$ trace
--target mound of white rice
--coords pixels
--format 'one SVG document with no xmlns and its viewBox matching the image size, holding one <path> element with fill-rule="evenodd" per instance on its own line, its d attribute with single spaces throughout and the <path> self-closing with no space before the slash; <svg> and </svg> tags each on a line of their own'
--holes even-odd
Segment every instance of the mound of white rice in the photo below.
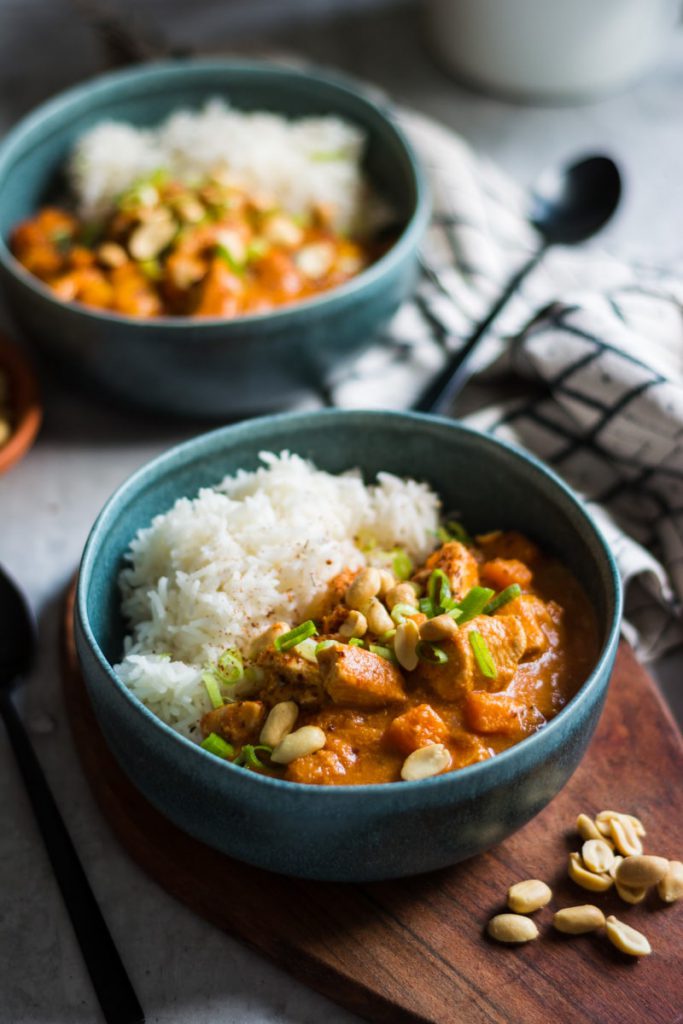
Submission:
<svg viewBox="0 0 683 1024">
<path fill-rule="evenodd" d="M 279 619 L 296 625 L 311 601 L 342 568 L 382 562 L 383 553 L 397 546 L 405 550 L 417 565 L 435 547 L 440 505 L 438 497 L 426 484 L 380 472 L 376 484 L 366 486 L 357 470 L 336 476 L 317 469 L 313 464 L 285 451 L 280 454 L 261 453 L 262 467 L 254 472 L 240 472 L 212 488 L 202 489 L 195 499 L 183 498 L 134 537 L 128 555 L 130 565 L 121 572 L 122 609 L 130 624 L 123 662 L 115 668 L 122 679 L 147 706 L 177 730 L 191 736 L 200 716 L 211 707 L 200 673 L 229 646 L 246 653 L 251 640 Z"/>
<path fill-rule="evenodd" d="M 385 216 L 376 197 L 371 196 L 360 166 L 366 139 L 362 130 L 334 116 L 310 117 L 293 120 L 267 112 L 241 112 L 214 98 L 199 111 L 177 110 L 156 128 L 140 129 L 124 122 L 102 121 L 79 139 L 69 163 L 68 174 L 81 214 L 87 218 L 105 216 L 118 196 L 138 179 L 162 168 L 177 180 L 192 182 L 222 167 L 250 192 L 262 192 L 293 214 L 303 214 L 318 202 L 334 211 L 334 225 L 341 231 L 357 230 L 362 224 L 371 229 Z"/>
</svg>

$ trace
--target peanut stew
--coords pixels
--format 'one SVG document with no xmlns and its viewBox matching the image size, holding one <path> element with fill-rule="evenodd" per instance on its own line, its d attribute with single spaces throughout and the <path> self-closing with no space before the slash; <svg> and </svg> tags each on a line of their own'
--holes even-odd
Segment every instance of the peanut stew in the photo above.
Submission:
<svg viewBox="0 0 683 1024">
<path fill-rule="evenodd" d="M 17 260 L 50 288 L 59 299 L 134 317 L 184 316 L 229 318 L 263 312 L 310 297 L 345 283 L 378 258 L 388 247 L 384 242 L 350 237 L 333 227 L 333 211 L 318 202 L 304 215 L 292 215 L 266 195 L 248 191 L 221 168 L 194 186 L 170 179 L 163 171 L 138 181 L 120 196 L 114 210 L 101 222 L 85 221 L 67 210 L 49 206 L 17 225 L 11 234 L 10 247 Z"/>
<path fill-rule="evenodd" d="M 441 531 L 443 542 L 416 571 L 403 559 L 391 570 L 380 568 L 347 569 L 335 577 L 296 626 L 281 622 L 271 627 L 254 643 L 245 669 L 236 651 L 228 651 L 203 676 L 214 707 L 201 720 L 204 748 L 258 772 L 295 782 L 323 785 L 384 783 L 425 778 L 488 759 L 542 728 L 569 701 L 590 672 L 598 656 L 598 627 L 589 600 L 569 570 L 520 533 L 495 531 L 472 540 L 458 526 L 451 534 Z"/>
</svg>

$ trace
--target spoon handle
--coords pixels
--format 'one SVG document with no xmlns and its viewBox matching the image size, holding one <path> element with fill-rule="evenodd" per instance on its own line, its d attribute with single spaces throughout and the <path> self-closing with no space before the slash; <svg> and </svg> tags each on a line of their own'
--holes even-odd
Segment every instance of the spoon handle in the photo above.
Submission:
<svg viewBox="0 0 683 1024">
<path fill-rule="evenodd" d="M 445 415 L 449 412 L 453 399 L 460 392 L 470 376 L 469 358 L 481 339 L 523 281 L 540 260 L 548 245 L 543 245 L 512 277 L 501 294 L 482 321 L 478 323 L 466 341 L 448 360 L 446 364 L 426 387 L 413 406 L 413 410 L 438 415 Z"/>
<path fill-rule="evenodd" d="M 10 696 L 5 689 L 0 694 L 0 710 L 59 886 L 105 1019 L 108 1024 L 144 1024 L 144 1014 L 118 953 L 36 755 Z"/>
</svg>

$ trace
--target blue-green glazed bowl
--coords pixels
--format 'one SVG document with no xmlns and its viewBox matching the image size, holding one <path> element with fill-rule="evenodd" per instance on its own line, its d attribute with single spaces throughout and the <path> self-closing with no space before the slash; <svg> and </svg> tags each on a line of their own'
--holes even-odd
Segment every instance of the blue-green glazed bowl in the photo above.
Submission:
<svg viewBox="0 0 683 1024">
<path fill-rule="evenodd" d="M 67 91 L 36 109 L 11 131 L 0 147 L 0 281 L 19 327 L 49 355 L 65 363 L 75 375 L 131 404 L 160 411 L 196 416 L 222 417 L 282 409 L 321 387 L 333 369 L 361 351 L 414 287 L 417 273 L 418 247 L 428 221 L 430 204 L 424 176 L 411 147 L 390 114 L 344 78 L 255 62 L 192 60 L 156 64 L 103 76 Z M 65 162 L 77 138 L 100 120 L 114 118 L 145 126 L 156 124 L 180 107 L 196 108 L 215 95 L 242 109 L 265 109 L 289 116 L 335 114 L 361 127 L 367 135 L 366 171 L 381 195 L 392 205 L 400 229 L 396 242 L 382 258 L 351 281 L 320 296 L 276 311 L 232 320 L 167 317 L 151 320 L 117 315 L 57 300 L 45 285 L 22 268 L 9 251 L 7 241 L 11 228 L 59 190 Z"/>
<path fill-rule="evenodd" d="M 228 855 L 274 871 L 308 878 L 356 882 L 410 875 L 447 866 L 495 845 L 534 816 L 556 795 L 578 765 L 596 725 L 604 700 L 617 646 L 621 606 L 620 581 L 609 550 L 586 510 L 563 483 L 538 461 L 519 450 L 450 421 L 421 415 L 380 412 L 329 411 L 262 418 L 212 432 L 175 448 L 143 467 L 118 489 L 102 511 L 87 542 L 80 569 L 75 622 L 78 651 L 90 698 L 109 746 L 137 788 L 181 829 Z M 136 531 L 183 496 L 194 495 L 200 487 L 217 483 L 226 473 L 257 467 L 259 451 L 288 448 L 333 473 L 359 466 L 370 481 L 380 469 L 425 480 L 440 493 L 446 509 L 457 509 L 471 529 L 519 528 L 569 565 L 593 600 L 600 631 L 600 655 L 592 673 L 569 704 L 539 732 L 492 759 L 448 774 L 418 782 L 341 787 L 302 785 L 253 774 L 216 758 L 169 728 L 144 707 L 118 679 L 110 667 L 120 659 L 124 632 L 117 581 L 125 551 Z"/>
</svg>

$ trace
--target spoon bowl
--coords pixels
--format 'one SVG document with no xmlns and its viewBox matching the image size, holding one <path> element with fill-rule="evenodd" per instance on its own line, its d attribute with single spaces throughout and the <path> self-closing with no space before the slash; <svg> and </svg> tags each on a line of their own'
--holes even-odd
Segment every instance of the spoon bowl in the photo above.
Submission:
<svg viewBox="0 0 683 1024">
<path fill-rule="evenodd" d="M 35 621 L 24 595 L 4 570 L 0 567 L 0 614 L 3 624 L 0 634 L 0 689 L 9 690 L 14 686 L 18 679 L 29 671 L 33 660 L 36 643 Z"/>
<path fill-rule="evenodd" d="M 576 162 L 565 168 L 547 171 L 542 175 L 532 193 L 530 221 L 543 237 L 545 246 L 555 244 L 576 244 L 584 241 L 596 234 L 612 217 L 619 203 L 622 190 L 621 177 L 615 162 L 607 156 L 593 156 Z"/>
</svg>

